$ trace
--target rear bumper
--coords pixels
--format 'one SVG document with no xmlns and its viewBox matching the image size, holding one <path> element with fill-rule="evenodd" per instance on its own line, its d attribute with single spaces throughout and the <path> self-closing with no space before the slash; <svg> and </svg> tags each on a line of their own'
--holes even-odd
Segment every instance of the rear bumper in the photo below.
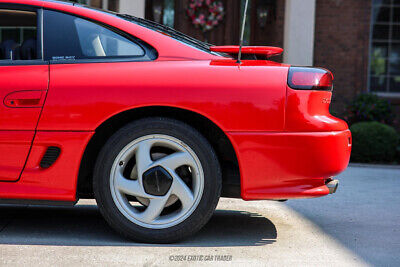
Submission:
<svg viewBox="0 0 400 267">
<path fill-rule="evenodd" d="M 292 132 L 270 133 L 244 133 L 232 132 L 228 134 L 236 149 L 241 173 L 241 195 L 244 200 L 307 198 L 327 195 L 330 191 L 326 183 L 329 178 L 335 176 L 345 170 L 349 161 L 351 150 L 351 134 L 349 130 L 343 131 L 319 132 Z"/>
</svg>

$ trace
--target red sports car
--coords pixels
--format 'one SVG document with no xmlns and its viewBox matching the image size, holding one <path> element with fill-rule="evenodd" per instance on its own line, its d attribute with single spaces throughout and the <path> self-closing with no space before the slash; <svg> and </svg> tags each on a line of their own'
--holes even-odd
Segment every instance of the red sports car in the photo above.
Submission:
<svg viewBox="0 0 400 267">
<path fill-rule="evenodd" d="M 255 200 L 280 200 L 323 196 L 336 191 L 337 181 L 332 178 L 347 167 L 351 149 L 351 135 L 345 122 L 330 115 L 329 109 L 332 93 L 332 74 L 326 69 L 294 67 L 267 60 L 272 56 L 282 53 L 282 49 L 271 47 L 243 47 L 243 61 L 237 61 L 238 46 L 214 47 L 162 25 L 127 15 L 110 13 L 59 1 L 21 0 L 0 0 L 0 96 L 3 102 L 0 106 L 0 203 L 21 203 L 73 205 L 81 198 L 95 198 L 102 215 L 113 228 L 124 236 L 142 242 L 173 242 L 193 234 L 208 222 L 221 196 Z"/>
</svg>

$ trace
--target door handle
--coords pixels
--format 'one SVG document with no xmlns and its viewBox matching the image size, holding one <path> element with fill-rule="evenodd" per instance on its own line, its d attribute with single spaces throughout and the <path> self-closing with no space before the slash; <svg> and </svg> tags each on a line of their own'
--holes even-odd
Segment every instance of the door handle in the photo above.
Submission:
<svg viewBox="0 0 400 267">
<path fill-rule="evenodd" d="M 4 105 L 11 108 L 36 108 L 43 107 L 44 102 L 46 94 L 46 90 L 34 90 L 30 91 L 21 91 L 13 92 L 7 95 L 4 99 Z"/>
</svg>

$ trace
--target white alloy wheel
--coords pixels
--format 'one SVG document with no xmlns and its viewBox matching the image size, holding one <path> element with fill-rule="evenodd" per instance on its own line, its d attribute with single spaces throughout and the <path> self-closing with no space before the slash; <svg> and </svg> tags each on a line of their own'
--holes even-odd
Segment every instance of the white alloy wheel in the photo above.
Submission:
<svg viewBox="0 0 400 267">
<path fill-rule="evenodd" d="M 165 135 L 148 135 L 137 139 L 126 146 L 119 154 L 113 164 L 110 176 L 110 188 L 115 203 L 121 213 L 131 221 L 143 227 L 157 229 L 170 227 L 178 224 L 187 218 L 195 209 L 201 198 L 204 187 L 204 173 L 200 161 L 194 152 L 185 144 L 181 141 L 173 137 Z M 157 152 L 153 152 L 153 148 L 163 148 L 170 151 L 170 154 L 165 154 L 160 159 Z M 180 207 L 169 212 L 163 212 L 165 208 L 178 201 L 181 203 Z M 179 172 L 180 168 L 186 168 L 191 177 L 180 177 Z M 130 177 L 123 177 L 125 173 L 130 161 L 134 161 L 131 168 L 128 172 Z M 133 201 L 129 201 L 134 197 L 142 204 L 138 206 Z"/>
</svg>

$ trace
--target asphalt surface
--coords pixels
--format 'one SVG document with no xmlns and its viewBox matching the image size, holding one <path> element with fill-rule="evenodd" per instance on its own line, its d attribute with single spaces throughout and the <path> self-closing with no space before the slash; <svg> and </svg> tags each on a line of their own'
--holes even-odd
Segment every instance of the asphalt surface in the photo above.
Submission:
<svg viewBox="0 0 400 267">
<path fill-rule="evenodd" d="M 181 243 L 170 245 L 154 245 L 133 243 L 121 238 L 107 226 L 92 201 L 82 201 L 74 208 L 18 206 L 0 206 L 0 265 L 25 266 L 131 266 L 135 265 L 146 266 L 175 265 L 180 266 L 196 265 L 271 266 L 363 266 L 367 265 L 384 266 L 400 266 L 400 169 L 392 168 L 376 168 L 352 167 L 339 177 L 341 182 L 338 191 L 335 195 L 317 199 L 305 200 L 293 200 L 283 203 L 267 201 L 247 202 L 241 200 L 221 199 L 218 209 L 206 227 L 194 237 Z"/>
</svg>

